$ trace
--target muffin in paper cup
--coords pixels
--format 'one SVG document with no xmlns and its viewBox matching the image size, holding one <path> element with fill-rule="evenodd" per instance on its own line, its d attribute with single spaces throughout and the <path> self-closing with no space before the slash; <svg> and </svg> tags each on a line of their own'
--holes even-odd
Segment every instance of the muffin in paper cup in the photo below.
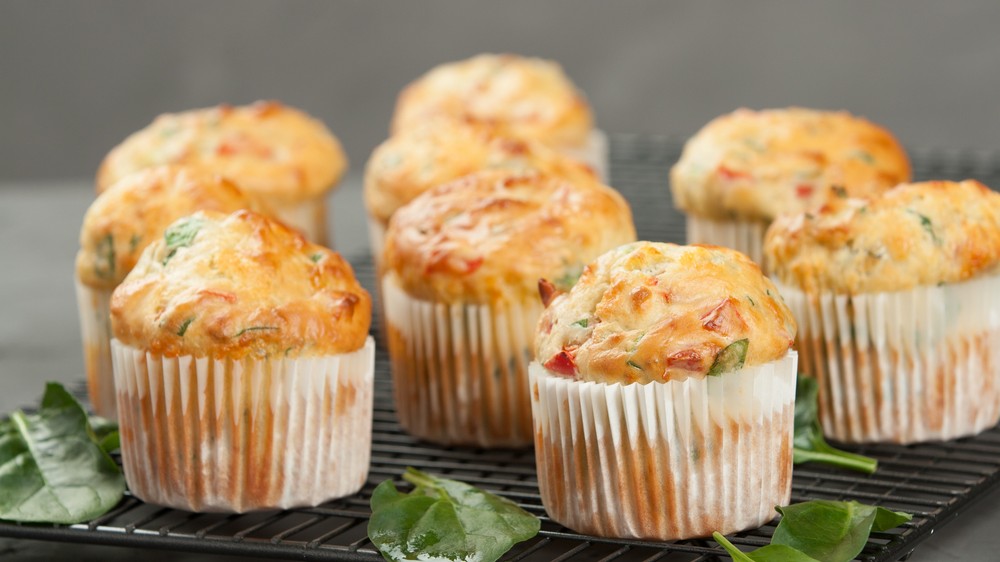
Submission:
<svg viewBox="0 0 1000 562">
<path fill-rule="evenodd" d="M 233 181 L 270 214 L 306 235 L 314 243 L 331 246 L 328 234 L 332 230 L 327 223 L 326 198 L 347 169 L 346 157 L 339 142 L 323 123 L 301 111 L 274 101 L 262 101 L 246 106 L 220 106 L 161 115 L 145 128 L 133 134 L 109 152 L 100 166 L 97 177 L 97 189 L 99 193 L 124 176 L 150 166 L 170 164 L 197 168 L 222 175 Z"/>
<path fill-rule="evenodd" d="M 112 296 L 113 361 L 120 422 L 122 459 L 130 490 L 144 501 L 186 510 L 231 512 L 311 506 L 358 491 L 366 481 L 370 458 L 373 399 L 374 343 L 369 334 L 371 299 L 358 283 L 349 265 L 336 253 L 306 241 L 298 232 L 248 210 L 228 215 L 200 212 L 171 224 L 160 241 L 154 242 Z"/>
<path fill-rule="evenodd" d="M 685 144 L 681 157 L 670 171 L 670 182 L 674 205 L 687 215 L 687 243 L 701 243 L 725 246 L 744 252 L 759 264 L 763 262 L 762 244 L 766 227 L 779 215 L 802 212 L 821 207 L 831 198 L 843 193 L 853 196 L 865 196 L 881 192 L 910 179 L 910 165 L 906 153 L 891 133 L 877 125 L 848 113 L 797 108 L 757 110 L 741 109 L 712 120 Z"/>
<path fill-rule="evenodd" d="M 533 140 L 591 164 L 601 156 L 600 134 L 595 128 L 592 110 L 585 96 L 572 82 L 557 62 L 509 54 L 481 54 L 468 59 L 439 65 L 407 85 L 398 96 L 391 126 L 391 135 L 420 126 L 429 119 L 448 118 L 489 125 L 498 129 L 507 137 Z"/>
<path fill-rule="evenodd" d="M 795 333 L 794 321 L 771 283 L 747 257 L 730 249 L 641 242 L 612 250 L 587 267 L 572 291 L 554 297 L 539 320 L 535 342 L 537 360 L 529 366 L 537 468 L 542 502 L 550 518 L 575 531 L 605 537 L 672 540 L 709 536 L 714 531 L 729 533 L 760 526 L 774 518 L 774 507 L 790 500 L 795 386 L 797 355 L 790 349 Z"/>
<path fill-rule="evenodd" d="M 124 178 L 100 194 L 86 212 L 80 234 L 80 249 L 77 255 L 75 283 L 82 338 L 89 399 L 96 414 L 111 419 L 117 418 L 110 345 L 111 335 L 109 309 L 112 292 L 134 266 L 146 245 L 162 236 L 164 229 L 175 220 L 200 209 L 230 212 L 250 207 L 253 203 L 236 186 L 214 174 L 181 167 L 165 166 L 142 170 Z"/>
<path fill-rule="evenodd" d="M 566 288 L 573 283 L 586 262 L 607 249 L 635 238 L 628 204 L 614 190 L 591 181 L 574 185 L 565 178 L 534 171 L 486 170 L 424 192 L 393 215 L 386 235 L 385 266 L 382 289 L 397 414 L 404 429 L 420 438 L 438 443 L 501 447 L 528 446 L 532 441 L 531 414 L 526 371 L 532 348 L 530 334 L 541 310 L 537 296 L 539 278 L 552 278 Z"/>
<path fill-rule="evenodd" d="M 782 293 L 800 325 L 798 345 L 803 373 L 818 379 L 821 423 L 825 434 L 839 441 L 913 443 L 974 435 L 1000 421 L 1000 220 L 1000 197 L 976 181 L 906 184 L 870 200 L 843 199 L 812 215 L 780 219 L 769 230 L 766 249 Z"/>
<path fill-rule="evenodd" d="M 576 183 L 595 183 L 599 181 L 593 169 L 563 155 L 535 140 L 514 138 L 495 125 L 465 120 L 438 117 L 396 133 L 376 148 L 366 164 L 364 183 L 364 198 L 368 215 L 369 240 L 376 265 L 381 265 L 385 231 L 391 217 L 397 210 L 428 190 L 480 170 L 497 169 L 525 172 L 535 170 L 560 176 Z"/>
</svg>

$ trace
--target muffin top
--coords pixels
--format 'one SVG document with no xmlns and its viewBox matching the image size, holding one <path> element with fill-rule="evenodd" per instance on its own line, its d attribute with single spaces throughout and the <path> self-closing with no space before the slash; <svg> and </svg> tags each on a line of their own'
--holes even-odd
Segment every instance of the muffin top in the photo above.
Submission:
<svg viewBox="0 0 1000 562">
<path fill-rule="evenodd" d="M 585 264 L 608 249 L 636 238 L 629 206 L 617 192 L 594 181 L 578 184 L 564 178 L 536 171 L 486 170 L 467 176 L 425 192 L 393 215 L 387 231 L 384 258 L 387 270 L 395 273 L 405 291 L 414 298 L 438 302 L 490 303 L 500 301 L 514 302 L 536 298 L 538 279 L 547 277 L 568 287 L 576 280 Z"/>
<path fill-rule="evenodd" d="M 356 280 L 349 264 L 337 253 L 306 241 L 301 235 L 284 225 L 251 211 L 242 210 L 229 215 L 213 212 L 199 212 L 174 222 L 160 239 L 149 245 L 132 271 L 113 293 L 110 305 L 113 335 L 127 345 L 165 356 L 183 355 L 238 358 L 249 356 L 257 358 L 329 355 L 355 351 L 364 344 L 370 323 L 371 303 L 369 295 Z"/>
<path fill-rule="evenodd" d="M 158 116 L 149 126 L 131 135 L 108 154 L 100 166 L 97 177 L 97 191 L 101 192 L 123 176 L 140 169 L 160 164 L 179 164 L 207 169 L 221 174 L 236 182 L 247 194 L 294 202 L 321 194 L 333 187 L 345 171 L 347 164 L 345 155 L 338 141 L 322 123 L 301 111 L 272 101 L 237 107 L 226 105 Z"/>
<path fill-rule="evenodd" d="M 399 95 L 391 128 L 393 134 L 411 128 L 433 115 L 442 115 L 494 124 L 511 136 L 535 139 L 553 146 L 579 146 L 585 143 L 594 123 L 589 105 L 582 93 L 575 87 L 556 62 L 507 54 L 482 54 L 465 60 L 437 66 L 407 86 Z"/>
<path fill-rule="evenodd" d="M 77 278 L 83 283 L 94 288 L 112 289 L 120 283 L 134 266 L 146 245 L 162 236 L 164 230 L 175 220 L 199 210 L 209 210 L 227 213 L 252 207 L 251 203 L 235 185 L 217 175 L 200 170 L 173 166 L 164 166 L 145 169 L 124 177 L 98 196 L 86 212 L 80 234 L 80 247 L 76 259 Z"/>
<path fill-rule="evenodd" d="M 772 224 L 765 237 L 765 256 L 773 274 L 782 282 L 812 294 L 829 291 L 846 294 L 898 291 L 916 287 L 959 282 L 984 274 L 996 272 L 1000 261 L 1000 195 L 975 180 L 959 182 L 941 181 L 904 184 L 871 199 L 836 198 L 814 212 L 782 217 Z"/>
<path fill-rule="evenodd" d="M 708 219 L 734 219 L 769 221 L 781 214 L 800 212 L 822 205 L 835 191 L 845 190 L 851 196 L 863 196 L 883 191 L 911 178 L 908 156 L 890 132 L 850 113 L 790 108 L 755 111 L 744 109 L 714 119 L 686 143 L 680 159 L 671 170 L 670 179 L 675 205 L 686 212 Z"/>
<path fill-rule="evenodd" d="M 536 358 L 552 373 L 608 384 L 660 382 L 718 375 L 747 366 L 759 365 L 783 358 L 793 343 L 797 324 L 772 283 L 762 275 L 760 268 L 740 252 L 715 246 L 680 246 L 666 243 L 638 242 L 611 250 L 586 267 L 579 281 L 569 292 L 554 297 L 540 319 L 535 341 Z"/>
<path fill-rule="evenodd" d="M 371 216 L 385 225 L 396 210 L 430 188 L 482 169 L 499 168 L 518 170 L 539 170 L 572 178 L 575 182 L 598 181 L 590 168 L 534 141 L 516 139 L 498 134 L 495 127 L 458 120 L 437 119 L 399 132 L 376 148 L 366 166 L 364 192 L 365 202 Z"/>
</svg>

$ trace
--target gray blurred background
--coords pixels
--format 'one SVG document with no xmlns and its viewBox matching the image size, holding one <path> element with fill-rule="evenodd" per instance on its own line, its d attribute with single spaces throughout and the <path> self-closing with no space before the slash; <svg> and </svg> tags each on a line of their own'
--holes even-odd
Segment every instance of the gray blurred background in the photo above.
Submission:
<svg viewBox="0 0 1000 562">
<path fill-rule="evenodd" d="M 352 256 L 363 250 L 367 241 L 360 223 L 360 172 L 371 149 L 384 139 L 397 91 L 434 65 L 487 51 L 520 53 L 556 59 L 589 97 L 603 130 L 687 137 L 715 116 L 738 107 L 806 106 L 849 110 L 889 127 L 908 147 L 971 149 L 1000 154 L 1000 5 L 996 0 L 839 2 L 685 2 L 561 0 L 375 2 L 231 1 L 0 0 L 0 319 L 0 413 L 37 399 L 45 380 L 78 381 L 84 376 L 72 276 L 80 221 L 93 196 L 91 181 L 101 158 L 112 146 L 162 112 L 273 97 L 321 118 L 342 139 L 353 169 L 333 199 L 337 248 Z M 997 559 L 1000 494 L 995 494 L 917 550 L 913 562 Z M 229 560 L 222 558 L 0 539 L 0 557 L 21 562 L 51 560 Z"/>
<path fill-rule="evenodd" d="M 131 132 L 146 125 L 158 113 L 229 102 L 236 104 L 270 97 L 300 107 L 324 120 L 343 142 L 357 172 L 371 150 L 384 137 L 397 90 L 433 65 L 487 51 L 508 51 L 557 59 L 588 95 L 604 130 L 688 136 L 714 116 L 738 107 L 799 105 L 848 109 L 889 127 L 909 146 L 1000 147 L 1000 33 L 1000 4 L 994 0 L 846 2 L 674 2 L 585 0 L 477 2 L 442 1 L 388 2 L 170 1 L 165 2 L 9 0 L 0 5 L 0 180 L 91 177 L 104 153 Z"/>
</svg>

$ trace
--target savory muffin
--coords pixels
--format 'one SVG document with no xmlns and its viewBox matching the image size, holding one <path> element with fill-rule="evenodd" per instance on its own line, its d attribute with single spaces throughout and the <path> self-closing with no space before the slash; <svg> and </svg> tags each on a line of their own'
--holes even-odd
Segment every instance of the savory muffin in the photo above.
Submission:
<svg viewBox="0 0 1000 562">
<path fill-rule="evenodd" d="M 385 274 L 382 282 L 397 409 L 403 428 L 419 437 L 442 443 L 477 444 L 483 446 L 518 446 L 530 444 L 532 436 L 526 372 L 531 353 L 530 334 L 541 310 L 537 297 L 538 279 L 550 278 L 564 288 L 571 286 L 587 262 L 606 250 L 635 238 L 629 207 L 616 191 L 594 182 L 579 184 L 540 172 L 521 172 L 499 169 L 479 172 L 427 191 L 393 214 L 386 237 Z"/>
<path fill-rule="evenodd" d="M 97 191 L 101 192 L 123 176 L 138 170 L 161 164 L 176 164 L 199 168 L 222 175 L 232 180 L 249 195 L 264 202 L 272 214 L 287 224 L 299 229 L 313 242 L 327 244 L 326 197 L 346 170 L 347 161 L 339 142 L 322 123 L 301 111 L 273 101 L 262 102 L 236 107 L 227 105 L 160 115 L 147 127 L 131 135 L 108 154 L 100 166 L 97 177 Z"/>
<path fill-rule="evenodd" d="M 488 169 L 537 170 L 565 177 L 576 183 L 593 182 L 597 179 L 588 167 L 564 156 L 535 141 L 517 139 L 499 134 L 494 127 L 462 120 L 433 119 L 396 134 L 377 147 L 370 157 L 365 170 L 364 197 L 369 217 L 369 228 L 373 254 L 380 263 L 385 229 L 393 213 L 425 191 L 477 171 Z"/>
<path fill-rule="evenodd" d="M 763 234 L 770 222 L 782 214 L 802 212 L 822 205 L 832 196 L 845 192 L 851 196 L 864 196 L 878 193 L 910 179 L 910 168 L 907 155 L 891 133 L 879 126 L 848 113 L 797 108 L 757 110 L 741 109 L 714 119 L 686 142 L 681 158 L 671 169 L 670 182 L 675 206 L 687 215 L 688 243 L 709 243 L 730 246 L 747 254 L 761 264 Z"/>
<path fill-rule="evenodd" d="M 1000 327 L 995 320 L 1000 312 L 1000 195 L 973 180 L 958 183 L 941 181 L 902 185 L 869 199 L 835 198 L 819 210 L 777 219 L 767 233 L 765 248 L 769 265 L 800 325 L 799 348 L 805 373 L 818 379 L 821 419 L 825 433 L 840 441 L 904 443 L 952 438 L 973 434 L 996 424 L 1000 416 Z"/>
<path fill-rule="evenodd" d="M 606 170 L 607 149 L 602 135 L 594 129 L 592 111 L 583 93 L 578 90 L 555 61 L 509 54 L 481 54 L 465 60 L 439 65 L 408 85 L 399 95 L 391 126 L 393 135 L 420 125 L 431 118 L 445 117 L 482 123 L 498 128 L 502 135 L 536 140 L 591 164 L 600 174 Z"/>
<path fill-rule="evenodd" d="M 306 241 L 301 235 L 277 222 L 248 210 L 227 215 L 202 211 L 176 221 L 144 251 L 140 261 L 112 295 L 113 363 L 117 386 L 123 462 L 130 489 L 144 501 L 194 511 L 244 511 L 318 504 L 357 491 L 366 480 L 370 454 L 374 345 L 369 335 L 371 299 L 357 281 L 349 265 L 337 253 Z"/>
<path fill-rule="evenodd" d="M 124 177 L 101 194 L 87 210 L 80 233 L 80 248 L 76 260 L 76 285 L 90 402 L 97 414 L 112 419 L 116 417 L 114 382 L 111 366 L 110 344 L 109 303 L 112 291 L 132 269 L 146 245 L 162 236 L 164 229 L 175 220 L 199 210 L 230 212 L 251 207 L 252 203 L 235 185 L 215 174 L 195 169 L 165 166 L 146 169 Z"/>
<path fill-rule="evenodd" d="M 553 296 L 538 323 L 530 378 L 539 484 L 545 510 L 556 521 L 579 532 L 613 537 L 670 540 L 706 536 L 717 530 L 726 533 L 759 526 L 773 518 L 773 506 L 787 503 L 791 490 L 792 442 L 796 356 L 790 349 L 797 329 L 790 312 L 760 268 L 739 252 L 719 247 L 640 242 L 612 249 L 587 266 L 571 291 Z"/>
</svg>

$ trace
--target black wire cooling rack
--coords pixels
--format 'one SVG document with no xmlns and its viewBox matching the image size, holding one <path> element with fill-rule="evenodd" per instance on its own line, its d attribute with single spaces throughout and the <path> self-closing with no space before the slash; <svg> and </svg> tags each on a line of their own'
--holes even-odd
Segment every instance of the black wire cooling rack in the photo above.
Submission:
<svg viewBox="0 0 1000 562">
<path fill-rule="evenodd" d="M 381 350 L 377 355 L 372 463 L 368 482 L 359 494 L 312 508 L 235 515 L 191 513 L 149 505 L 128 496 L 112 511 L 89 523 L 70 526 L 43 526 L 0 523 L 0 536 L 235 555 L 305 560 L 381 561 L 366 535 L 370 493 L 381 480 L 398 477 L 408 465 L 458 479 L 506 496 L 543 520 L 540 536 L 518 545 L 503 559 L 514 561 L 707 561 L 729 560 L 720 547 L 708 539 L 667 543 L 604 539 L 577 534 L 547 519 L 539 498 L 533 452 L 440 447 L 418 442 L 401 431 L 393 409 L 387 355 Z M 890 533 L 874 533 L 858 560 L 893 561 L 905 557 L 918 543 L 996 485 L 1000 479 L 1000 429 L 994 428 L 973 438 L 911 446 L 882 445 L 848 449 L 879 459 L 879 470 L 870 476 L 808 464 L 794 468 L 792 502 L 814 499 L 852 499 L 914 514 L 913 520 Z M 668 169 L 678 157 L 681 144 L 667 139 L 634 135 L 614 135 L 611 144 L 611 182 L 632 204 L 640 238 L 681 242 L 685 236 L 683 218 L 672 207 L 667 188 Z M 1000 186 L 1000 154 L 926 150 L 912 153 L 915 176 L 919 179 L 979 179 L 988 185 Z M 767 544 L 775 528 L 771 524 L 732 536 L 732 543 L 753 548 Z M 367 257 L 354 261 L 358 277 L 371 290 L 374 272 Z"/>
</svg>

